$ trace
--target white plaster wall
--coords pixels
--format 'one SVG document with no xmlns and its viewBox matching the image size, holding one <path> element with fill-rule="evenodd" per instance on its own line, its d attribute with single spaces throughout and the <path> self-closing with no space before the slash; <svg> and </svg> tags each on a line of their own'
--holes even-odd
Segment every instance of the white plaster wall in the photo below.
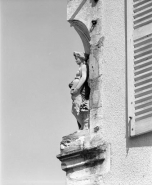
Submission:
<svg viewBox="0 0 152 185">
<path fill-rule="evenodd" d="M 104 175 L 104 179 L 105 185 L 152 185 L 152 133 L 146 134 L 133 138 L 128 138 L 128 133 L 126 117 L 127 111 L 127 104 L 126 100 L 127 96 L 126 91 L 126 71 L 127 73 L 126 64 L 126 35 L 125 31 L 126 27 L 125 22 L 125 0 L 104 0 L 103 3 L 103 34 L 105 37 L 103 53 L 104 62 L 103 67 L 103 79 L 102 86 L 104 94 L 103 97 L 103 124 L 102 122 L 104 132 L 103 132 L 105 140 L 111 143 L 111 169 L 109 173 Z"/>
</svg>

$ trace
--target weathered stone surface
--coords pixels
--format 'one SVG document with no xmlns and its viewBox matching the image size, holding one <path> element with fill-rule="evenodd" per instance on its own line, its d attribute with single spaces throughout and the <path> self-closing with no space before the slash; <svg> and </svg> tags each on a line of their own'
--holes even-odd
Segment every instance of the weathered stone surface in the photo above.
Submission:
<svg viewBox="0 0 152 185">
<path fill-rule="evenodd" d="M 94 135 L 86 137 L 82 148 L 77 150 L 69 151 L 66 153 L 62 153 L 56 157 L 61 161 L 61 164 L 62 170 L 66 171 L 67 179 L 67 184 L 69 185 L 70 184 L 74 185 L 79 184 L 84 184 L 89 185 L 87 184 L 92 184 L 96 185 L 101 184 L 102 180 L 102 176 L 103 174 L 108 172 L 110 168 L 110 145 L 103 141 L 100 135 L 94 134 Z"/>
<path fill-rule="evenodd" d="M 79 20 L 85 24 L 87 27 L 89 31 L 92 25 L 92 21 L 91 23 L 92 20 L 97 20 L 100 14 L 101 8 L 101 1 L 97 2 L 99 3 L 94 3 L 94 0 L 88 0 L 90 1 L 86 0 L 70 0 L 72 1 L 68 1 L 67 8 L 67 20 Z"/>
<path fill-rule="evenodd" d="M 84 136 L 85 138 L 88 134 L 89 136 L 89 131 L 87 130 L 82 130 L 77 132 L 76 132 L 67 136 L 65 136 L 63 137 L 61 142 L 60 147 L 61 154 L 70 153 L 68 152 L 80 150 L 83 148 Z"/>
<path fill-rule="evenodd" d="M 90 127 L 90 132 L 92 133 L 96 132 L 97 133 L 99 132 L 102 136 L 103 130 L 104 132 L 103 128 L 104 130 L 103 121 L 103 117 L 104 119 L 103 112 L 103 108 L 102 106 L 98 108 L 94 108 L 90 110 L 90 118 L 91 122 Z M 96 127 L 98 127 L 98 131 L 97 129 Z"/>
<path fill-rule="evenodd" d="M 91 52 L 89 60 L 89 69 L 90 79 L 94 79 L 98 77 L 99 75 L 99 64 L 97 60 L 93 54 Z"/>
<path fill-rule="evenodd" d="M 97 147 L 97 146 L 105 143 L 101 135 L 102 134 L 98 132 L 100 129 L 100 127 L 98 126 L 95 127 L 97 130 L 90 134 L 91 133 L 87 130 L 84 130 L 76 132 L 67 136 L 65 136 L 63 137 L 60 145 L 61 151 L 60 151 L 62 155 L 64 154 L 68 154 L 68 153 L 77 151 L 90 148 L 93 147 Z"/>
<path fill-rule="evenodd" d="M 96 20 L 97 22 L 93 30 L 90 34 L 91 38 L 90 43 L 90 55 L 89 66 L 90 72 L 89 70 L 90 77 L 89 75 L 90 79 L 95 79 L 101 75 L 102 73 L 102 66 L 103 64 L 101 59 L 103 58 L 102 53 L 102 49 L 104 42 L 104 36 L 101 35 L 101 21 L 99 18 Z"/>
<path fill-rule="evenodd" d="M 100 77 L 93 80 L 90 80 L 89 82 L 91 90 L 90 97 L 90 109 L 97 108 L 101 107 L 102 105 L 102 76 L 100 76 Z"/>
</svg>

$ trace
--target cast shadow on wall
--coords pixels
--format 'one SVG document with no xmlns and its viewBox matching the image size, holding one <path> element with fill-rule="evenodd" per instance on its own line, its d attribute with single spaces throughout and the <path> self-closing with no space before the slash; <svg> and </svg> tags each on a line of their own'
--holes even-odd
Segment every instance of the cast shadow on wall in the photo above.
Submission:
<svg viewBox="0 0 152 185">
<path fill-rule="evenodd" d="M 90 0 L 90 2 L 92 5 L 92 7 L 95 7 L 99 0 Z"/>
</svg>

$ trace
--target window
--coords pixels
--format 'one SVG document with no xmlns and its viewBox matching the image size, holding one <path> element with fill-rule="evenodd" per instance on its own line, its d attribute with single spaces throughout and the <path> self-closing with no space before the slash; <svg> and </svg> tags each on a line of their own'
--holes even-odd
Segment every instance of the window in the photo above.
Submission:
<svg viewBox="0 0 152 185">
<path fill-rule="evenodd" d="M 127 76 L 128 96 L 128 121 L 130 124 L 130 136 L 133 136 L 141 134 L 152 131 L 152 0 L 127 0 L 127 70 L 128 72 Z"/>
</svg>

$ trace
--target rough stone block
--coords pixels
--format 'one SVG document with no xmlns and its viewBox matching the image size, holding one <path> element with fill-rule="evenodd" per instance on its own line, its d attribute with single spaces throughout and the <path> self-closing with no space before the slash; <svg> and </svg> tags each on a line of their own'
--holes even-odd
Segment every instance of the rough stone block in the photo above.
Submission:
<svg viewBox="0 0 152 185">
<path fill-rule="evenodd" d="M 97 60 L 91 52 L 89 59 L 89 77 L 90 79 L 94 79 L 98 77 L 99 75 L 99 64 Z"/>
<path fill-rule="evenodd" d="M 89 73 L 90 74 L 89 77 L 90 79 L 94 79 L 100 76 L 103 72 L 102 73 L 103 59 L 103 50 L 104 40 L 104 36 L 99 35 L 101 34 L 98 34 L 91 36 L 91 42 L 90 40 L 91 47 L 90 52 L 91 50 L 89 64 L 89 70 L 90 68 Z"/>
<path fill-rule="evenodd" d="M 101 184 L 102 180 L 102 175 L 110 170 L 110 145 L 104 142 L 99 135 L 94 134 L 90 140 L 90 146 L 85 148 L 85 147 L 80 150 L 75 151 L 64 154 L 61 154 L 56 157 L 62 162 L 61 166 L 64 171 L 66 171 L 67 179 L 67 184 L 70 185 L 75 185 L 83 183 L 81 184 L 92 185 L 97 185 Z M 98 143 L 98 145 L 94 145 Z"/>
<path fill-rule="evenodd" d="M 100 132 L 101 135 L 103 131 L 104 126 L 103 128 L 103 108 L 101 107 L 98 108 L 95 108 L 90 110 L 90 118 L 91 122 L 90 127 L 90 132 L 92 133 L 96 133 Z"/>
<path fill-rule="evenodd" d="M 87 130 L 80 130 L 76 132 L 67 136 L 65 136 L 63 137 L 61 142 L 60 144 L 60 148 L 61 154 L 64 154 L 75 151 L 80 150 L 83 148 L 84 137 L 85 137 L 89 135 L 89 131 Z"/>
<path fill-rule="evenodd" d="M 90 80 L 90 83 L 89 81 L 91 89 L 90 98 L 90 109 L 97 108 L 101 107 L 102 105 L 102 76 L 99 77 L 99 78 L 92 80 Z"/>
</svg>

